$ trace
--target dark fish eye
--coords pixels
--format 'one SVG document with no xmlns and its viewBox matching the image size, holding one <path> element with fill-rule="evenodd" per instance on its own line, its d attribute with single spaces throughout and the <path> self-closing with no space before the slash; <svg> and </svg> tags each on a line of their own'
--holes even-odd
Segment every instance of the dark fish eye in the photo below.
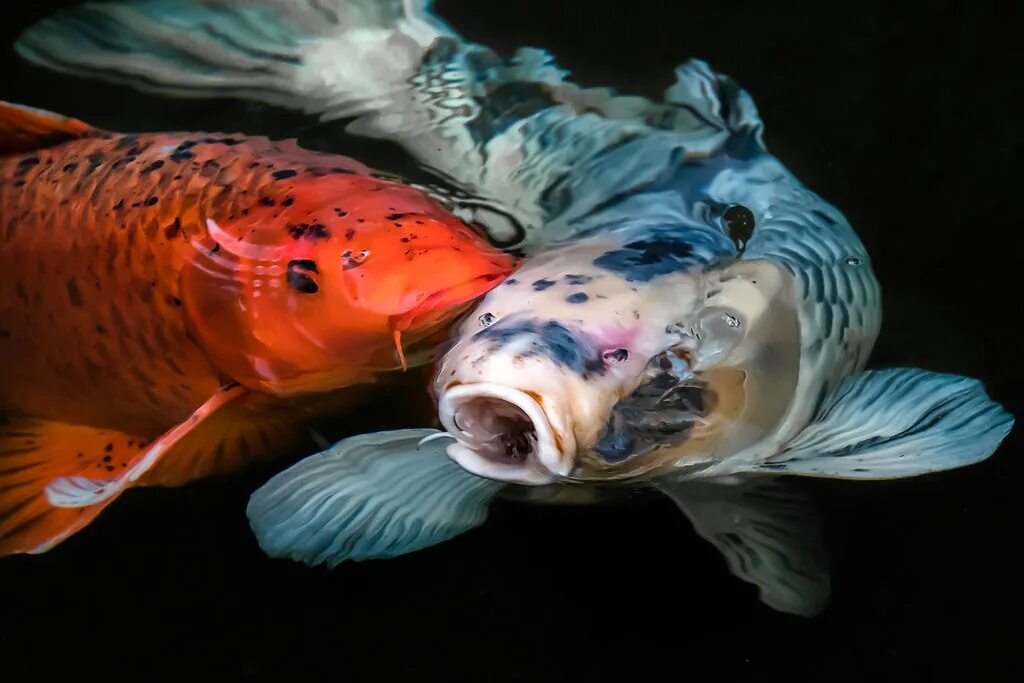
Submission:
<svg viewBox="0 0 1024 683">
<path fill-rule="evenodd" d="M 496 316 L 492 313 L 488 312 L 483 314 L 479 317 L 479 321 L 482 327 L 486 327 L 491 326 L 496 320 Z"/>
<path fill-rule="evenodd" d="M 314 294 L 318 292 L 319 288 L 315 280 L 309 273 L 318 273 L 317 267 L 314 261 L 306 259 L 297 259 L 289 262 L 287 267 L 286 280 L 289 287 L 304 294 Z"/>
<path fill-rule="evenodd" d="M 618 348 L 611 350 L 605 351 L 602 356 L 604 361 L 609 364 L 615 364 L 623 362 L 627 360 L 629 356 L 628 350 L 624 348 Z"/>
</svg>

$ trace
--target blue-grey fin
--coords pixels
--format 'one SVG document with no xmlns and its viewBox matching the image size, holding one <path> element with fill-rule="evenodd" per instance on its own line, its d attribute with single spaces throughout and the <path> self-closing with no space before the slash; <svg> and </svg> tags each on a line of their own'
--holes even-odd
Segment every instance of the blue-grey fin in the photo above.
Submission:
<svg viewBox="0 0 1024 683">
<path fill-rule="evenodd" d="M 710 542 L 722 553 L 732 574 L 758 587 L 760 601 L 778 611 L 805 617 L 817 616 L 827 605 L 830 598 L 830 574 L 819 517 L 810 500 L 781 477 L 748 477 L 735 485 L 704 482 L 662 482 L 655 486 L 673 500 L 692 523 L 697 533 Z"/>
<path fill-rule="evenodd" d="M 28 61 L 61 72 L 130 85 L 144 91 L 188 97 L 241 97 L 320 114 L 330 110 L 340 117 L 367 110 L 363 98 L 371 100 L 384 94 L 375 87 L 402 76 L 403 62 L 415 63 L 421 50 L 450 29 L 427 11 L 429 0 L 386 2 L 373 0 L 120 0 L 112 2 L 89 2 L 57 12 L 25 30 L 15 43 L 15 50 Z M 326 67 L 333 69 L 325 81 L 316 72 Z"/>
<path fill-rule="evenodd" d="M 886 369 L 859 373 L 850 377 L 826 399 L 813 421 L 778 453 L 753 469 L 776 473 L 854 479 L 887 479 L 913 476 L 961 467 L 984 460 L 994 452 L 1012 427 L 1015 418 L 988 397 L 981 382 L 967 377 L 934 373 L 918 369 Z"/>
<path fill-rule="evenodd" d="M 311 565 L 327 564 L 332 567 L 347 560 L 380 559 L 394 557 L 444 542 L 477 526 L 485 521 L 488 505 L 504 484 L 477 477 L 456 466 L 446 455 L 447 437 L 420 444 L 422 439 L 440 433 L 432 429 L 408 429 L 360 435 L 342 440 L 330 449 L 303 460 L 272 478 L 252 495 L 246 511 L 261 548 L 271 557 L 285 557 Z"/>
</svg>

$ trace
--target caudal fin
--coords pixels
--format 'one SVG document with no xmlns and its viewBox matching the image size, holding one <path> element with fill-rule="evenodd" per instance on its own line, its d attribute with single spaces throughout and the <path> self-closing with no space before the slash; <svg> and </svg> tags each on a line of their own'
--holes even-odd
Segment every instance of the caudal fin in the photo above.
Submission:
<svg viewBox="0 0 1024 683">
<path fill-rule="evenodd" d="M 695 60 L 676 69 L 676 82 L 660 101 L 618 94 L 609 88 L 583 88 L 571 82 L 546 51 L 524 47 L 506 58 L 460 37 L 432 13 L 426 0 L 382 3 L 369 0 L 255 0 L 251 2 L 203 2 L 199 0 L 148 0 L 85 5 L 61 12 L 28 29 L 15 44 L 19 53 L 33 62 L 62 71 L 131 84 L 141 89 L 185 96 L 243 97 L 304 111 L 327 118 L 355 116 L 352 132 L 393 140 L 456 190 L 430 188 L 445 198 L 459 216 L 485 226 L 492 240 L 501 246 L 532 248 L 638 215 L 637 206 L 610 206 L 607 198 L 634 196 L 655 185 L 684 158 L 706 158 L 737 140 L 751 150 L 761 150 L 761 122 L 751 98 L 735 82 Z M 659 207 L 649 221 L 685 220 L 677 198 L 637 198 L 641 207 Z"/>
<path fill-rule="evenodd" d="M 254 0 L 250 2 L 206 2 L 202 0 L 144 0 L 140 2 L 88 3 L 60 11 L 26 30 L 15 43 L 16 52 L 29 61 L 62 72 L 127 84 L 142 90 L 189 97 L 243 97 L 319 114 L 327 112 L 340 116 L 374 107 L 372 101 L 398 86 L 417 60 L 420 51 L 449 29 L 427 12 L 428 0 L 383 3 L 372 0 Z"/>
</svg>

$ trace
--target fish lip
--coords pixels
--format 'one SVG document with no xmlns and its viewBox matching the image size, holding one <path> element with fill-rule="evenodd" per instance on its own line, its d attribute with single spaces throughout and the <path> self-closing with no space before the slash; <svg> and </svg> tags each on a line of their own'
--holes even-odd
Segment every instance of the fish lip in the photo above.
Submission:
<svg viewBox="0 0 1024 683">
<path fill-rule="evenodd" d="M 557 434 L 541 404 L 525 391 L 495 383 L 478 382 L 458 385 L 443 392 L 438 401 L 439 418 L 447 432 L 457 440 L 448 447 L 448 454 L 459 466 L 476 475 L 497 480 L 530 485 L 548 484 L 567 477 L 572 467 L 571 453 L 574 448 L 574 437 Z M 508 402 L 523 411 L 532 423 L 537 435 L 537 446 L 523 463 L 501 463 L 478 452 L 471 437 L 456 424 L 455 416 L 460 407 L 478 398 L 491 398 Z"/>
<path fill-rule="evenodd" d="M 509 275 L 500 269 L 482 274 L 456 285 L 435 291 L 429 295 L 415 307 L 405 312 L 391 317 L 391 328 L 401 331 L 423 327 L 428 327 L 446 317 L 450 313 L 457 314 L 466 310 L 478 299 L 496 286 Z"/>
</svg>

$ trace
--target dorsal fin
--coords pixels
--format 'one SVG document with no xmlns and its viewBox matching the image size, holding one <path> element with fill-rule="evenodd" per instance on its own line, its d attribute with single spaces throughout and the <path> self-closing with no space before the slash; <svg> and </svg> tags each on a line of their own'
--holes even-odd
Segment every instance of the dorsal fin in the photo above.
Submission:
<svg viewBox="0 0 1024 683">
<path fill-rule="evenodd" d="M 73 139 L 95 135 L 99 130 L 81 121 L 44 110 L 11 103 L 0 100 L 0 154 L 19 153 L 56 145 Z"/>
</svg>

